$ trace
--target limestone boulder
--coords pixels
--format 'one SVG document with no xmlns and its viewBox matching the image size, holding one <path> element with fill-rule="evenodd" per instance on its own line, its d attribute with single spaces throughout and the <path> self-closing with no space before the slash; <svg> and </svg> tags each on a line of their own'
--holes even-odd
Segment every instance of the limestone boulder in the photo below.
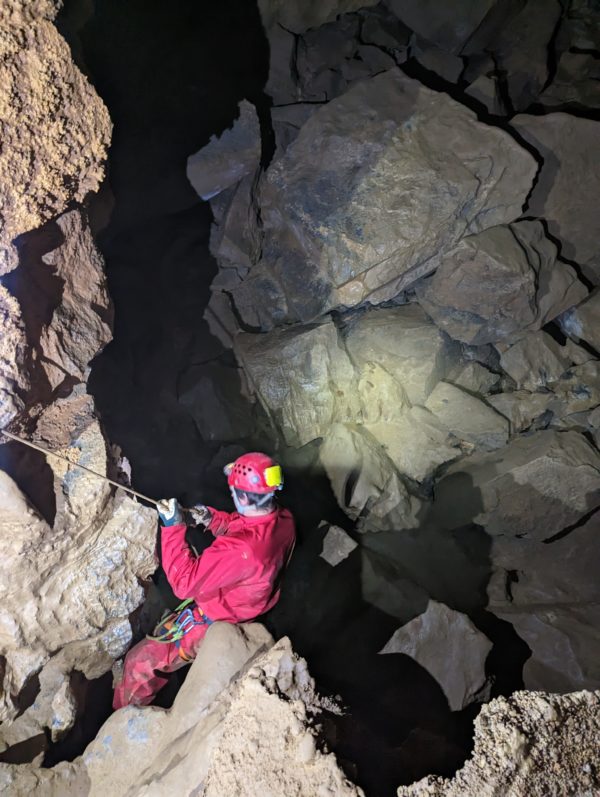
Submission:
<svg viewBox="0 0 600 797">
<path fill-rule="evenodd" d="M 578 110 L 583 107 L 587 109 L 598 109 L 600 105 L 600 89 L 598 85 L 600 78 L 600 66 L 597 58 L 592 53 L 562 52 L 555 75 L 550 85 L 541 93 L 540 101 L 546 108 L 567 107 L 571 106 L 572 110 Z"/>
<path fill-rule="evenodd" d="M 27 795 L 60 794 L 69 797 L 85 793 L 92 797 L 108 794 L 190 794 L 201 790 L 209 797 L 236 794 L 251 797 L 267 794 L 319 794 L 319 790 L 344 797 L 364 797 L 363 792 L 345 778 L 334 756 L 320 751 L 312 717 L 321 711 L 323 702 L 317 693 L 305 661 L 297 657 L 286 638 L 276 644 L 260 624 L 233 625 L 217 622 L 211 627 L 172 708 L 167 711 L 153 707 L 128 707 L 112 714 L 81 757 L 49 768 L 0 764 L 0 789 L 20 797 Z"/>
<path fill-rule="evenodd" d="M 298 34 L 302 33 L 311 28 L 316 28 L 335 19 L 338 15 L 353 12 L 365 7 L 376 5 L 375 0 L 313 0 L 300 4 L 292 4 L 282 0 L 259 0 L 258 4 L 263 24 L 268 34 L 276 25 Z"/>
<path fill-rule="evenodd" d="M 557 402 L 554 394 L 550 392 L 533 392 L 522 390 L 498 393 L 485 398 L 488 404 L 509 421 L 511 435 L 529 429 L 534 420 L 553 410 Z"/>
<path fill-rule="evenodd" d="M 549 334 L 541 331 L 525 334 L 521 339 L 501 352 L 500 359 L 501 367 L 514 381 L 519 389 L 534 390 L 547 387 L 550 383 L 558 381 L 568 370 L 571 364 L 570 351 L 556 342 Z"/>
<path fill-rule="evenodd" d="M 201 199 L 207 200 L 239 182 L 244 177 L 255 172 L 260 163 L 261 151 L 260 125 L 255 106 L 246 100 L 242 100 L 239 105 L 239 115 L 230 128 L 226 130 L 219 136 L 213 135 L 207 145 L 194 154 L 188 157 L 186 171 L 187 178 Z"/>
<path fill-rule="evenodd" d="M 386 654 L 400 653 L 409 656 L 424 668 L 438 682 L 447 698 L 451 711 L 459 711 L 472 702 L 485 683 L 485 660 L 492 647 L 490 640 L 475 627 L 467 615 L 453 610 L 442 603 L 430 599 L 426 611 L 396 631 L 380 652 Z"/>
<path fill-rule="evenodd" d="M 520 213 L 537 170 L 536 161 L 505 132 L 477 121 L 473 113 L 444 94 L 431 91 L 395 68 L 358 84 L 314 113 L 302 127 L 297 138 L 267 170 L 258 192 L 264 231 L 262 258 L 231 296 L 243 321 L 254 328 L 269 329 L 277 325 L 311 320 L 336 307 L 354 307 L 367 301 L 376 304 L 394 297 L 437 266 L 437 258 L 454 247 L 465 236 L 514 220 Z"/>
<path fill-rule="evenodd" d="M 564 311 L 582 301 L 587 296 L 587 289 L 578 279 L 573 268 L 557 259 L 557 248 L 546 236 L 541 221 L 522 221 L 511 225 L 491 228 L 462 240 L 455 249 L 441 257 L 439 266 L 433 276 L 423 282 L 417 289 L 419 302 L 438 325 L 454 338 L 474 345 L 515 340 L 526 330 L 537 330 Z"/>
<path fill-rule="evenodd" d="M 436 486 L 436 505 L 441 523 L 448 528 L 458 528 L 472 522 L 483 526 L 487 534 L 546 540 L 576 523 L 585 515 L 600 505 L 600 453 L 580 434 L 574 431 L 543 430 L 530 435 L 513 439 L 505 448 L 489 453 L 477 453 L 450 466 L 445 475 Z"/>
<path fill-rule="evenodd" d="M 551 113 L 543 116 L 518 115 L 512 119 L 511 123 L 518 133 L 539 152 L 543 161 L 540 173 L 528 203 L 529 213 L 545 219 L 551 234 L 562 242 L 561 254 L 567 259 L 577 262 L 583 269 L 586 276 L 596 284 L 600 284 L 600 250 L 596 233 L 597 221 L 596 209 L 600 200 L 600 172 L 597 159 L 597 141 L 600 134 L 600 123 L 564 113 Z"/>
<path fill-rule="evenodd" d="M 397 530 L 417 527 L 420 502 L 408 489 L 386 452 L 378 442 L 364 427 L 346 424 L 334 424 L 325 436 L 319 452 L 320 459 L 331 483 L 333 492 L 340 506 L 352 520 L 358 521 L 358 531 L 370 531 Z"/>
<path fill-rule="evenodd" d="M 329 526 L 323 541 L 323 548 L 320 556 L 329 564 L 334 567 L 346 559 L 358 545 L 347 532 L 337 526 Z"/>
<path fill-rule="evenodd" d="M 600 787 L 600 756 L 596 740 L 600 731 L 600 694 L 596 692 L 579 692 L 563 695 L 521 691 L 513 694 L 508 698 L 497 698 L 484 705 L 475 721 L 474 748 L 472 755 L 452 779 L 429 776 L 411 785 L 398 787 L 397 797 L 480 797 L 485 794 L 552 795 L 592 794 Z"/>
<path fill-rule="evenodd" d="M 60 652 L 62 658 L 53 663 L 53 676 L 46 675 L 46 696 L 51 703 L 56 697 L 50 687 L 67 688 L 69 673 L 75 668 L 94 679 L 108 670 L 115 658 L 122 656 L 131 640 L 129 616 L 145 598 L 142 583 L 155 569 L 156 514 L 93 476 L 51 456 L 47 459 L 55 477 L 56 515 L 52 526 L 43 520 L 10 477 L 1 471 L 1 518 L 3 547 L 1 560 L 0 623 L 4 659 L 1 718 L 8 721 L 18 713 L 16 698 L 29 678 Z M 111 460 L 89 397 L 82 392 L 57 402 L 43 413 L 36 426 L 36 441 L 101 474 L 106 474 Z M 54 714 L 45 706 L 46 719 Z"/>
<path fill-rule="evenodd" d="M 334 422 L 354 421 L 358 417 L 359 407 L 354 370 L 334 323 L 329 322 L 319 325 L 313 325 L 269 333 L 264 335 L 241 334 L 235 339 L 236 354 L 248 378 L 251 387 L 290 445 L 303 445 L 327 434 Z"/>
<path fill-rule="evenodd" d="M 17 265 L 17 256 L 13 241 L 18 235 L 35 228 L 64 211 L 70 202 L 83 200 L 88 192 L 97 190 L 104 174 L 104 163 L 111 132 L 111 125 L 107 110 L 87 80 L 73 63 L 68 45 L 52 23 L 61 3 L 51 1 L 27 3 L 16 0 L 6 0 L 0 12 L 0 106 L 2 110 L 2 149 L 0 156 L 0 274 L 10 270 Z"/>
<path fill-rule="evenodd" d="M 436 327 L 418 305 L 412 304 L 394 308 L 373 310 L 360 316 L 350 322 L 344 332 L 345 345 L 351 359 L 364 381 L 364 415 L 369 421 L 391 419 L 402 412 L 402 404 L 386 401 L 387 411 L 376 412 L 372 400 L 367 398 L 368 381 L 372 381 L 377 392 L 377 384 L 387 373 L 400 388 L 405 398 L 403 403 L 423 405 L 436 384 L 445 377 L 447 373 L 461 361 L 460 347 L 455 344 Z"/>
<path fill-rule="evenodd" d="M 472 362 L 461 363 L 449 371 L 445 380 L 472 394 L 479 395 L 485 395 L 498 385 L 501 377 L 477 361 L 470 361 Z"/>
<path fill-rule="evenodd" d="M 472 444 L 475 448 L 490 451 L 501 447 L 508 441 L 509 427 L 507 420 L 484 402 L 455 386 L 446 382 L 439 382 L 425 402 L 425 407 L 460 441 Z"/>
</svg>

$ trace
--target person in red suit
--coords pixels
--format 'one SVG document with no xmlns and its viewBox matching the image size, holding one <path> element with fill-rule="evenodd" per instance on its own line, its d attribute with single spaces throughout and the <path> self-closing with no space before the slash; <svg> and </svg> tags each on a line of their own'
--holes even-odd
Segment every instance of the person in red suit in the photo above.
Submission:
<svg viewBox="0 0 600 797">
<path fill-rule="evenodd" d="M 113 706 L 115 710 L 127 705 L 148 705 L 167 682 L 166 673 L 173 672 L 193 660 L 210 625 L 216 621 L 235 623 L 250 621 L 272 608 L 279 599 L 281 574 L 291 555 L 295 541 L 295 526 L 291 512 L 277 505 L 274 494 L 284 486 L 281 468 L 267 454 L 246 453 L 224 469 L 237 512 L 229 513 L 201 505 L 194 507 L 193 514 L 216 538 L 200 556 L 194 553 L 185 541 L 186 527 L 181 508 L 175 499 L 166 499 L 157 504 L 162 530 L 161 538 L 162 566 L 176 596 L 186 601 L 157 626 L 153 635 L 134 645 L 125 658 L 122 677 L 115 687 Z"/>
</svg>

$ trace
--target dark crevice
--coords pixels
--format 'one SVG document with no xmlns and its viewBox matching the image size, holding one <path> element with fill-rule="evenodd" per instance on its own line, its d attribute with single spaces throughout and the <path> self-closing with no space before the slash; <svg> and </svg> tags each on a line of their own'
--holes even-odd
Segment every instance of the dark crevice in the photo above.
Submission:
<svg viewBox="0 0 600 797">
<path fill-rule="evenodd" d="M 573 532 L 582 527 L 599 511 L 597 506 L 595 507 L 580 518 L 574 523 L 566 528 L 548 538 L 541 540 L 545 544 L 550 544 L 559 540 L 563 539 L 568 536 Z"/>
</svg>

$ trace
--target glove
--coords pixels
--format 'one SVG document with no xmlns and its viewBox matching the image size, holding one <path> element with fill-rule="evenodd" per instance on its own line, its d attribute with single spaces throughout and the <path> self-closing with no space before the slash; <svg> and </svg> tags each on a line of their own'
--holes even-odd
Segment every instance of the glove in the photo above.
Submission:
<svg viewBox="0 0 600 797">
<path fill-rule="evenodd" d="M 163 499 L 157 503 L 157 509 L 162 526 L 171 526 L 178 525 L 183 523 L 183 514 L 180 506 L 177 500 L 173 498 L 169 499 Z"/>
<path fill-rule="evenodd" d="M 192 523 L 196 526 L 201 525 L 208 527 L 212 519 L 212 512 L 205 506 L 201 504 L 196 504 L 188 510 Z"/>
</svg>

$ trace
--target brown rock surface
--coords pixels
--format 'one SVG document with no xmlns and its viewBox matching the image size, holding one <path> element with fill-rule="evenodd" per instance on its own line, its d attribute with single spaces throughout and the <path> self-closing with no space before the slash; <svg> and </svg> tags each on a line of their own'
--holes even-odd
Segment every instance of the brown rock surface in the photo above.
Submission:
<svg viewBox="0 0 600 797">
<path fill-rule="evenodd" d="M 475 746 L 472 756 L 452 780 L 430 776 L 410 786 L 400 787 L 397 792 L 398 797 L 482 797 L 486 795 L 504 795 L 518 797 L 586 797 L 595 794 L 600 787 L 600 749 L 597 743 L 600 732 L 600 692 L 580 692 L 561 696 L 535 692 L 517 692 L 509 698 L 498 698 L 485 705 L 475 722 Z"/>
<path fill-rule="evenodd" d="M 16 253 L 12 242 L 16 236 L 33 229 L 64 210 L 69 202 L 82 200 L 88 192 L 97 189 L 103 176 L 103 164 L 110 138 L 111 124 L 105 107 L 86 79 L 73 63 L 68 46 L 51 22 L 60 4 L 49 0 L 29 3 L 18 0 L 5 0 L 0 11 L 0 116 L 2 120 L 2 150 L 0 157 L 0 274 L 16 266 Z"/>
</svg>

